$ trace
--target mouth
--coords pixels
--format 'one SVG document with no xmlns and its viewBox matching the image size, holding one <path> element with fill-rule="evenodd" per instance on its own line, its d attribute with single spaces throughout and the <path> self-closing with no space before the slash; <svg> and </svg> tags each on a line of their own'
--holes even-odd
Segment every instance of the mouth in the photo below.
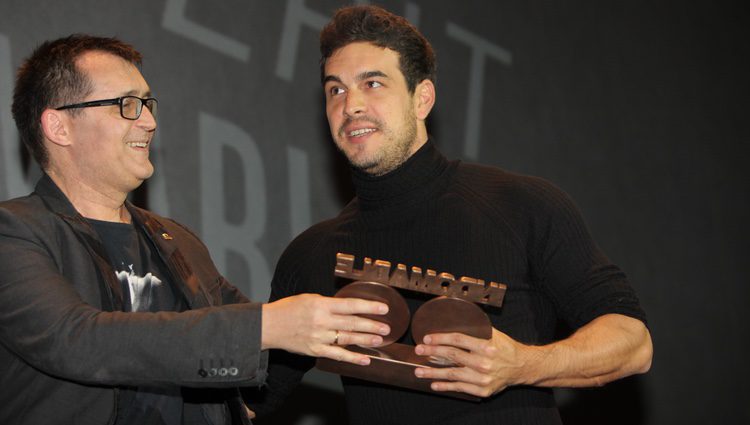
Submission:
<svg viewBox="0 0 750 425">
<path fill-rule="evenodd" d="M 138 149 L 146 149 L 150 146 L 150 141 L 129 141 L 131 142 L 126 142 L 127 146 Z"/>
<path fill-rule="evenodd" d="M 375 128 L 361 128 L 359 129 L 353 130 L 348 132 L 347 135 L 350 137 L 360 137 L 374 132 L 378 130 Z"/>
</svg>

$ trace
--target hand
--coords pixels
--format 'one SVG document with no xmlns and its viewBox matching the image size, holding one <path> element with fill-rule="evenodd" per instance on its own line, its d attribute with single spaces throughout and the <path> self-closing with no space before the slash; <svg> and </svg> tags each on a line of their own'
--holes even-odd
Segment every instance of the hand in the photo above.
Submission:
<svg viewBox="0 0 750 425">
<path fill-rule="evenodd" d="M 278 348 L 295 353 L 318 357 L 323 357 L 363 365 L 369 364 L 370 360 L 368 356 L 346 350 L 341 346 L 352 345 L 372 347 L 382 344 L 383 340 L 382 336 L 390 333 L 389 325 L 357 315 L 362 314 L 385 315 L 388 311 L 388 306 L 383 303 L 353 298 L 333 298 L 312 294 L 301 294 L 263 305 L 261 349 Z"/>
<path fill-rule="evenodd" d="M 417 377 L 437 380 L 430 385 L 433 391 L 453 391 L 462 392 L 481 397 L 487 397 L 503 390 L 509 386 L 519 384 L 524 373 L 525 357 L 531 348 L 515 341 L 500 331 L 493 329 L 492 338 L 488 340 L 475 338 L 459 333 L 449 333 L 426 335 L 423 344 L 416 345 L 415 354 L 426 356 L 434 356 L 448 359 L 455 363 L 457 367 L 439 368 L 418 368 L 414 371 Z"/>
</svg>

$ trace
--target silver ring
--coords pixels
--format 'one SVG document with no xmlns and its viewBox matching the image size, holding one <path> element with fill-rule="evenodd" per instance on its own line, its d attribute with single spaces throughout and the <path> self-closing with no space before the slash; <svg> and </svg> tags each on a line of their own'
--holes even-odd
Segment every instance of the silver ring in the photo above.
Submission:
<svg viewBox="0 0 750 425">
<path fill-rule="evenodd" d="M 338 345 L 339 334 L 339 330 L 336 330 L 336 332 L 334 340 L 332 344 L 333 345 Z"/>
</svg>

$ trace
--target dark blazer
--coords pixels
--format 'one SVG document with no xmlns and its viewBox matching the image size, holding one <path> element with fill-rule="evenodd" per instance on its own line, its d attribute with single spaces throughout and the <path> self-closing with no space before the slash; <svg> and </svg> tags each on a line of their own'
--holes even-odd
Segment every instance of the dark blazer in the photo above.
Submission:
<svg viewBox="0 0 750 425">
<path fill-rule="evenodd" d="M 239 386 L 259 386 L 265 381 L 267 352 L 260 350 L 261 304 L 252 303 L 220 275 L 201 241 L 187 229 L 174 221 L 127 204 L 134 221 L 148 236 L 171 273 L 170 280 L 178 285 L 191 309 L 185 312 L 121 313 L 122 292 L 106 253 L 96 233 L 46 174 L 31 195 L 0 203 L 0 424 L 106 424 L 114 421 L 118 387 L 144 385 L 176 385 L 186 387 L 186 409 L 200 414 L 217 424 L 250 422 L 240 412 Z"/>
</svg>

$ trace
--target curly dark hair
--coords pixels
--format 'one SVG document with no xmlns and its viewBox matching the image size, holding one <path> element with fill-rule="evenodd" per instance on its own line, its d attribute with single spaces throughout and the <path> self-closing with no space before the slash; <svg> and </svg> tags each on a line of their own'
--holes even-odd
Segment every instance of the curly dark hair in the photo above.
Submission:
<svg viewBox="0 0 750 425">
<path fill-rule="evenodd" d="M 92 86 L 88 76 L 76 67 L 76 60 L 85 53 L 91 51 L 103 51 L 120 57 L 136 65 L 141 65 L 142 55 L 131 46 L 115 38 L 98 37 L 82 34 L 74 34 L 67 37 L 45 42 L 36 48 L 18 69 L 13 96 L 12 112 L 21 140 L 43 170 L 47 168 L 49 160 L 48 153 L 43 142 L 41 119 L 42 112 L 46 109 L 80 101 L 91 93 Z M 70 114 L 78 114 L 81 110 L 71 109 Z"/>
<path fill-rule="evenodd" d="M 345 7 L 337 10 L 332 19 L 322 30 L 320 34 L 320 51 L 322 56 L 320 61 L 321 81 L 324 82 L 326 61 L 335 51 L 353 42 L 368 42 L 380 47 L 391 49 L 399 54 L 399 66 L 406 80 L 409 91 L 413 93 L 416 87 L 421 81 L 428 79 L 435 82 L 436 76 L 436 58 L 432 47 L 425 37 L 409 22 L 404 18 L 377 6 L 365 5 Z"/>
</svg>

